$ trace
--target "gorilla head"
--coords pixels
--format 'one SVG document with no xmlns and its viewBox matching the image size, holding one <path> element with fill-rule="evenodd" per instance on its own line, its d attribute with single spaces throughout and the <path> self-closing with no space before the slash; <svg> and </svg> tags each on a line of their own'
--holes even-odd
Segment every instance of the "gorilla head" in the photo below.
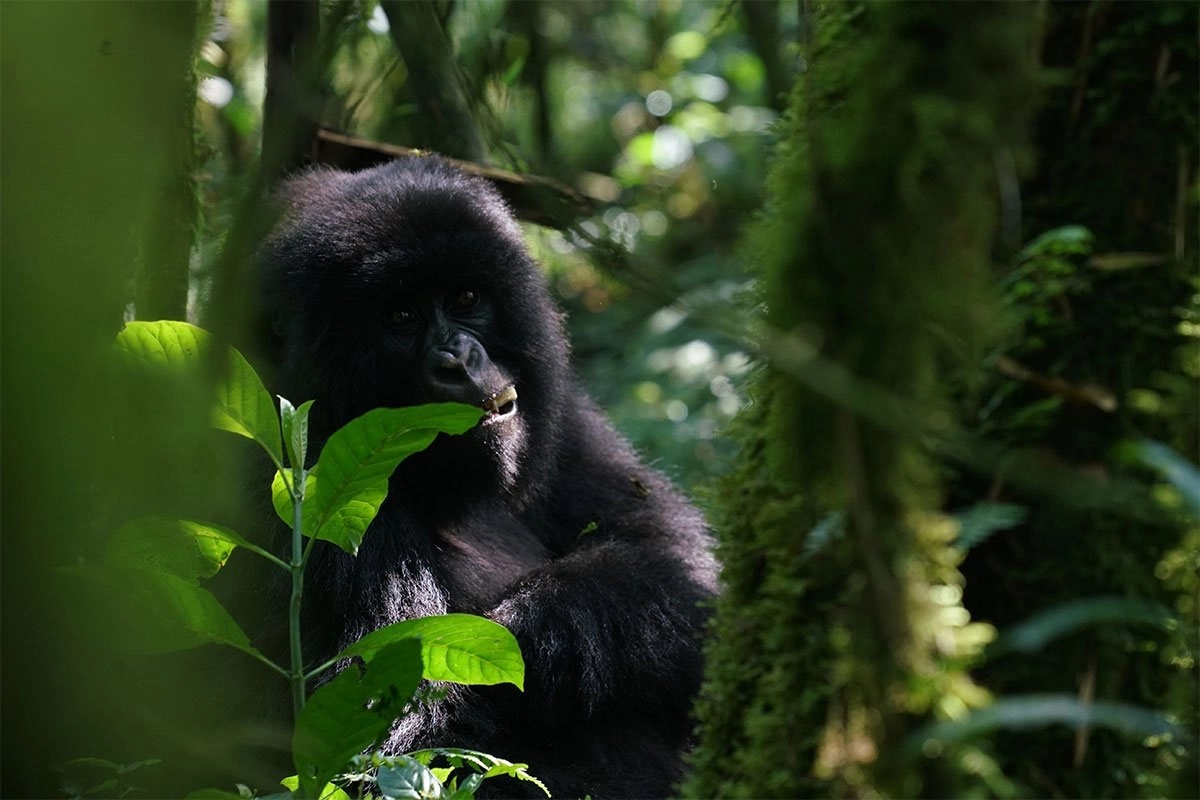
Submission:
<svg viewBox="0 0 1200 800">
<path fill-rule="evenodd" d="M 540 274 L 501 198 L 486 181 L 460 173 L 433 157 L 396 162 L 357 174 L 317 169 L 287 183 L 281 195 L 288 209 L 265 249 L 267 311 L 281 349 L 279 385 L 289 398 L 314 398 L 314 433 L 321 438 L 370 409 L 452 401 L 481 406 L 488 412 L 482 424 L 466 437 L 443 437 L 427 453 L 411 460 L 397 475 L 410 490 L 449 475 L 486 493 L 499 489 L 525 503 L 529 489 L 545 482 L 541 472 L 550 466 L 565 388 L 561 379 L 568 356 L 563 327 Z"/>
<path fill-rule="evenodd" d="M 450 400 L 478 405 L 488 414 L 467 436 L 438 438 L 430 449 L 403 462 L 356 558 L 318 541 L 305 573 L 303 655 L 317 665 L 374 628 L 414 616 L 460 611 L 487 615 L 514 632 L 527 662 L 524 694 L 496 686 L 455 690 L 419 706 L 394 727 L 383 749 L 391 754 L 428 746 L 470 747 L 526 762 L 558 795 L 664 797 L 681 774 L 690 732 L 689 707 L 702 675 L 699 637 L 718 574 L 704 520 L 663 475 L 645 466 L 579 387 L 571 369 L 562 319 L 510 213 L 492 187 L 433 158 L 411 158 L 356 173 L 317 169 L 286 182 L 280 192 L 284 215 L 262 251 L 262 298 L 273 389 L 295 402 L 315 399 L 310 418 L 313 455 L 332 431 L 371 408 Z"/>
</svg>

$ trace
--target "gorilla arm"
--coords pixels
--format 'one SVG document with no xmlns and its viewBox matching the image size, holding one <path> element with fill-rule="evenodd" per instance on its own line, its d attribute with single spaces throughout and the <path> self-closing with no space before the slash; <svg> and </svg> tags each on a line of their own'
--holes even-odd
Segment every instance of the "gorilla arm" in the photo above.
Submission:
<svg viewBox="0 0 1200 800">
<path fill-rule="evenodd" d="M 687 720 L 690 702 L 699 686 L 702 667 L 700 636 L 707 613 L 704 603 L 716 593 L 717 569 L 703 519 L 661 474 L 640 464 L 635 454 L 588 400 L 579 395 L 571 424 L 564 427 L 559 475 L 540 519 L 528 520 L 561 556 L 519 579 L 490 615 L 517 635 L 527 664 L 526 712 L 547 719 L 587 719 L 612 713 L 651 718 Z"/>
</svg>

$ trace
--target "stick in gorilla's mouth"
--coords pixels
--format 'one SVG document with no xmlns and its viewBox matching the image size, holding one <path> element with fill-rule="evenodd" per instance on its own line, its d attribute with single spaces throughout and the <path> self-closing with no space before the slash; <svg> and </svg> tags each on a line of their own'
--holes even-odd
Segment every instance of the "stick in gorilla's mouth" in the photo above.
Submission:
<svg viewBox="0 0 1200 800">
<path fill-rule="evenodd" d="M 509 385 L 486 400 L 481 404 L 486 413 L 482 423 L 486 424 L 500 421 L 515 415 L 517 408 L 517 393 L 515 386 Z"/>
</svg>

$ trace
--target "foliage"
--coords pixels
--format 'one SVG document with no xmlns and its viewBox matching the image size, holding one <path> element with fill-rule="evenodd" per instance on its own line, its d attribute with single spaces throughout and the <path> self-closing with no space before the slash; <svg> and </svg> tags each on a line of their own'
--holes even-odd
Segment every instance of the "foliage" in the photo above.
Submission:
<svg viewBox="0 0 1200 800">
<path fill-rule="evenodd" d="M 937 475 L 927 447 L 951 432 L 940 365 L 948 348 L 966 360 L 979 353 L 990 324 L 987 265 L 995 212 L 986 192 L 996 149 L 1018 146 L 1027 96 L 1023 47 L 1027 17 L 1016 7 L 975 5 L 949 16 L 927 5 L 828 5 L 819 7 L 804 81 L 792 97 L 786 137 L 775 163 L 766 215 L 746 240 L 762 274 L 768 329 L 761 345 L 770 358 L 756 397 L 763 407 L 743 431 L 740 467 L 725 485 L 721 551 L 726 584 L 713 633 L 708 690 L 700 706 L 702 733 L 695 773 L 685 789 L 689 796 L 959 795 L 980 778 L 1003 782 L 981 749 L 961 746 L 935 765 L 905 762 L 898 744 L 922 719 L 960 717 L 989 699 L 965 672 L 991 634 L 963 610 L 955 524 L 940 513 Z M 844 534 L 806 548 L 830 510 L 845 510 Z M 936 53 L 920 44 L 940 41 Z"/>
<path fill-rule="evenodd" d="M 1174 4 L 1051 6 L 1051 31 L 997 33 L 971 12 L 953 14 L 955 31 L 940 31 L 917 8 L 818 5 L 806 79 L 793 99 L 763 221 L 751 234 L 750 260 L 763 270 L 768 364 L 733 435 L 743 446 L 722 486 L 720 529 L 726 588 L 714 628 L 695 773 L 684 791 L 696 796 L 897 795 L 1191 796 L 1196 768 L 1197 538 L 1194 466 L 1197 407 L 1195 255 L 1182 209 L 1194 205 L 1194 125 L 1176 125 L 1195 75 L 1195 12 Z M 1048 162 L 1032 181 L 1026 220 L 1051 220 L 1018 250 L 1019 207 L 1012 202 L 1020 154 L 980 146 L 990 136 L 1013 141 L 1020 108 L 1022 42 L 1061 37 L 1057 15 L 1085 23 L 1073 122 L 1086 129 L 1062 136 L 1061 104 L 1040 115 L 1037 142 Z M 966 283 L 994 253 L 1012 253 L 997 302 Z M 1158 73 L 1126 67 L 1115 54 L 1156 53 Z M 916 44 L 927 36 L 952 56 L 952 68 Z M 1163 124 L 1131 130 L 1142 102 Z M 936 513 L 942 505 L 961 508 L 955 526 Z M 1095 148 L 1115 169 L 1097 172 Z M 1112 71 L 1089 72 L 1093 53 Z M 934 493 L 935 477 L 945 480 L 946 501 Z M 1000 205 L 984 190 L 995 176 Z M 1154 216 L 1134 234 L 1128 221 Z M 1117 145 L 1135 139 L 1134 159 Z"/>
<path fill-rule="evenodd" d="M 104 563 L 66 568 L 86 629 L 118 648 L 140 653 L 163 653 L 215 642 L 237 648 L 272 668 L 292 684 L 296 717 L 291 747 L 298 776 L 290 797 L 326 797 L 329 783 L 352 766 L 358 754 L 379 741 L 413 700 L 422 680 L 469 684 L 523 683 L 524 667 L 516 641 L 508 631 L 490 620 L 459 614 L 400 622 L 372 632 L 323 665 L 305 666 L 300 647 L 300 589 L 309 552 L 318 539 L 354 553 L 388 493 L 388 478 L 403 458 L 428 446 L 439 433 L 460 434 L 477 424 L 481 410 L 456 404 L 375 410 L 349 423 L 329 437 L 313 467 L 305 469 L 309 401 L 297 408 L 281 397 L 279 417 L 258 375 L 236 350 L 215 348 L 208 333 L 183 322 L 130 322 L 117 338 L 115 351 L 126 364 L 167 374 L 192 371 L 224 353 L 211 424 L 256 442 L 277 467 L 273 497 L 279 516 L 293 528 L 291 559 L 284 561 L 229 529 L 201 522 L 145 516 L 123 527 L 107 542 Z M 292 574 L 291 668 L 276 664 L 253 647 L 244 631 L 200 581 L 215 576 L 237 547 L 251 552 Z M 389 764 L 374 778 L 383 797 L 405 797 L 420 794 L 468 798 L 485 778 L 506 773 L 490 755 L 455 765 L 480 767 L 476 774 L 448 790 L 427 770 L 404 770 L 402 764 Z M 344 662 L 351 664 L 307 696 L 306 684 Z"/>
<path fill-rule="evenodd" d="M 1084 701 L 1152 709 L 1182 729 L 1131 741 L 1095 726 L 1002 733 L 994 737 L 1000 764 L 1028 793 L 1061 796 L 1187 797 L 1194 794 L 1197 769 L 1197 659 L 1200 648 L 1197 511 L 1187 498 L 1197 484 L 1194 468 L 1200 434 L 1200 364 L 1196 357 L 1197 288 L 1195 214 L 1198 46 L 1194 35 L 1200 12 L 1185 3 L 1051 5 L 1037 44 L 1050 71 L 1036 133 L 1040 165 L 1022 186 L 1026 229 L 1033 234 L 1000 279 L 1009 323 L 1006 335 L 961 396 L 968 429 L 1004 444 L 1005 454 L 985 475 L 956 474 L 952 491 L 961 503 L 982 496 L 1027 508 L 1026 519 L 973 549 L 962 567 L 967 578 L 965 602 L 972 613 L 997 625 L 1002 632 L 978 677 L 1000 695 L 1062 693 Z M 1014 452 L 1018 448 L 1037 448 L 1035 480 L 1027 480 Z M 1105 509 L 1099 501 L 1117 495 L 1123 500 Z"/>
</svg>

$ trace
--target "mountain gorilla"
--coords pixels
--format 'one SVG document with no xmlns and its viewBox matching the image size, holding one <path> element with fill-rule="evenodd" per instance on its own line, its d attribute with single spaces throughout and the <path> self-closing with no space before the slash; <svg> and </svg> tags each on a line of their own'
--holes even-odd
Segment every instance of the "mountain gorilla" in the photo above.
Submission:
<svg viewBox="0 0 1200 800">
<path fill-rule="evenodd" d="M 481 613 L 506 626 L 519 640 L 527 667 L 526 687 L 456 688 L 397 723 L 385 747 L 390 753 L 428 746 L 466 746 L 527 763 L 558 797 L 662 797 L 679 777 L 690 733 L 689 706 L 701 678 L 702 604 L 715 592 L 717 572 L 704 519 L 662 475 L 644 465 L 575 382 L 562 320 L 515 221 L 493 187 L 434 158 L 418 156 L 352 174 L 320 168 L 288 181 L 279 193 L 286 210 L 263 250 L 263 302 L 274 336 L 274 390 L 296 402 L 312 398 L 313 453 L 334 429 L 371 409 L 449 400 L 479 405 L 488 412 L 477 428 L 462 437 L 439 437 L 429 450 L 403 462 L 356 558 L 322 542 L 314 550 L 304 594 L 305 659 L 318 664 L 363 634 L 401 619 L 451 612 Z M 527 791 L 531 785 L 509 783 L 501 791 Z"/>
</svg>

